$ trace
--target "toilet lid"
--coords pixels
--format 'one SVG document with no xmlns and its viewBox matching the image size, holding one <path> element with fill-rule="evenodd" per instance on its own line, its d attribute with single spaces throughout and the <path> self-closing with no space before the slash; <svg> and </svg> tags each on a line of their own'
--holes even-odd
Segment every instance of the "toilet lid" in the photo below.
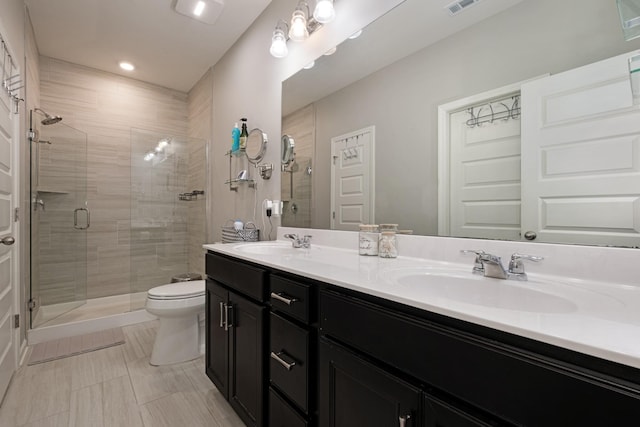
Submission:
<svg viewBox="0 0 640 427">
<path fill-rule="evenodd" d="M 175 299 L 197 297 L 205 294 L 205 280 L 195 280 L 197 281 L 179 282 L 173 283 L 152 288 L 153 289 L 148 290 L 148 297 L 154 299 Z"/>
</svg>

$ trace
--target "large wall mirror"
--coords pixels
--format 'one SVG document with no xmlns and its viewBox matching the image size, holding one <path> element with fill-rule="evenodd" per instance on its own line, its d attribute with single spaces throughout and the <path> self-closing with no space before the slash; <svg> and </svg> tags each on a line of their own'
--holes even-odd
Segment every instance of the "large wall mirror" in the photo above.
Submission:
<svg viewBox="0 0 640 427">
<path fill-rule="evenodd" d="M 375 223 L 398 223 L 399 227 L 420 235 L 444 235 L 439 230 L 439 182 L 438 107 L 545 75 L 554 75 L 615 56 L 640 49 L 640 40 L 625 42 L 615 1 L 595 0 L 484 0 L 451 17 L 445 8 L 449 1 L 407 0 L 368 26 L 358 38 L 344 40 L 333 55 L 317 58 L 314 68 L 301 70 L 283 83 L 283 133 L 295 138 L 295 163 L 282 173 L 283 225 L 329 229 L 333 220 L 331 177 L 335 156 L 336 138 L 366 129 L 373 129 L 372 137 L 374 194 L 369 194 Z M 608 241 L 568 240 L 564 243 L 620 245 L 616 240 Z M 512 109 L 518 93 L 498 100 Z M 350 160 L 358 159 L 358 147 L 349 150 Z M 483 236 L 503 240 L 501 234 Z M 524 240 L 522 233 L 508 239 Z M 511 116 L 517 128 L 518 114 Z M 640 235 L 637 243 L 623 246 L 640 246 Z M 638 179 L 638 174 L 630 174 L 630 179 Z"/>
</svg>

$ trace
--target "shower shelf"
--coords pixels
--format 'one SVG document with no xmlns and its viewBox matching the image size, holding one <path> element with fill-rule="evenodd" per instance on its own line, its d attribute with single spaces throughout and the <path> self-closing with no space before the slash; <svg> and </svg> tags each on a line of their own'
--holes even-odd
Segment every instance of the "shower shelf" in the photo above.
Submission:
<svg viewBox="0 0 640 427">
<path fill-rule="evenodd" d="M 43 188 L 37 188 L 37 190 L 35 190 L 39 193 L 52 194 L 70 194 L 70 192 L 68 191 L 59 190 Z"/>
</svg>

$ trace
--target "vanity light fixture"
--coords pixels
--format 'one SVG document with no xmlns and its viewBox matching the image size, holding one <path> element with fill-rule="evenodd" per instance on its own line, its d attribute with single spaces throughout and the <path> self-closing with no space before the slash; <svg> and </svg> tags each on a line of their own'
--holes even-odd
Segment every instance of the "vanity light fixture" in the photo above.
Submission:
<svg viewBox="0 0 640 427">
<path fill-rule="evenodd" d="M 289 29 L 289 37 L 292 41 L 299 42 L 305 41 L 309 36 L 309 31 L 307 25 L 307 17 L 309 14 L 309 8 L 307 3 L 303 0 L 301 0 L 298 4 L 292 15 L 291 22 Z M 305 11 L 305 7 L 306 9 L 306 14 Z"/>
<path fill-rule="evenodd" d="M 288 31 L 287 24 L 283 20 L 279 20 L 273 33 L 271 45 L 270 50 L 271 55 L 277 58 L 282 58 L 286 57 L 288 53 L 287 43 L 287 38 L 286 34 Z"/>
<path fill-rule="evenodd" d="M 335 10 L 333 4 L 333 0 L 318 0 L 315 7 L 313 14 L 314 19 L 318 22 L 324 24 L 331 22 L 335 19 Z"/>
<path fill-rule="evenodd" d="M 134 65 L 130 63 L 125 61 L 121 61 L 119 64 L 120 68 L 126 71 L 132 71 L 135 69 Z"/>
<path fill-rule="evenodd" d="M 301 42 L 305 40 L 325 23 L 330 22 L 335 16 L 335 11 L 333 7 L 333 0 L 317 0 L 313 16 L 310 16 L 310 9 L 306 0 L 300 0 L 297 5 L 292 15 L 289 26 L 285 20 L 279 20 L 273 33 L 270 50 L 271 55 L 277 58 L 283 58 L 287 56 L 288 50 L 286 43 L 290 40 L 297 42 Z M 319 11 L 319 16 L 322 21 L 316 18 L 316 11 Z"/>
</svg>

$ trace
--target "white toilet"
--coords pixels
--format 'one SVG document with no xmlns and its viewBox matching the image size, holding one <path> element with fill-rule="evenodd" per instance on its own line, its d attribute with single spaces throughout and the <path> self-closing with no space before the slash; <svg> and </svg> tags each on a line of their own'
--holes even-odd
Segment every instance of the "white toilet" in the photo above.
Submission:
<svg viewBox="0 0 640 427">
<path fill-rule="evenodd" d="M 145 308 L 150 313 L 158 317 L 160 322 L 150 360 L 151 365 L 164 365 L 182 362 L 198 358 L 202 353 L 204 346 L 204 322 L 198 321 L 204 317 L 205 299 L 205 280 L 195 280 L 193 281 L 173 283 L 152 288 L 148 291 Z"/>
</svg>

